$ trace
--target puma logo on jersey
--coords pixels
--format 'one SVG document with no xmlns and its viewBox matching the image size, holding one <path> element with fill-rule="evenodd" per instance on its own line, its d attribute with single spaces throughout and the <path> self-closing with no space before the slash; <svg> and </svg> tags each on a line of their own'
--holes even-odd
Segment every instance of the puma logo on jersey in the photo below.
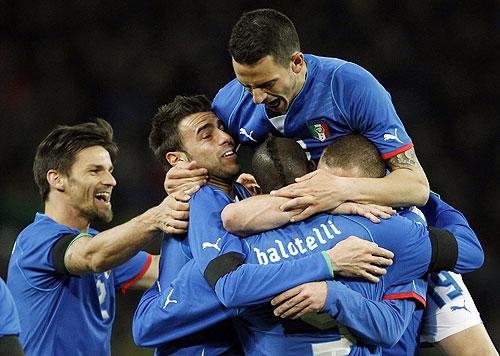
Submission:
<svg viewBox="0 0 500 356">
<path fill-rule="evenodd" d="M 239 133 L 240 135 L 244 135 L 245 136 L 249 139 L 254 142 L 257 142 L 257 140 L 255 140 L 252 136 L 253 132 L 254 132 L 253 130 L 248 133 L 245 128 L 240 128 Z"/>
<path fill-rule="evenodd" d="M 173 288 L 168 295 L 166 300 L 163 306 L 163 309 L 165 309 L 167 305 L 171 303 L 175 303 L 175 304 L 179 302 L 176 300 L 170 299 L 171 296 L 174 290 Z"/>
<path fill-rule="evenodd" d="M 450 307 L 452 311 L 461 310 L 459 309 L 464 309 L 470 313 L 470 310 L 467 309 L 465 303 L 465 299 L 464 301 L 464 305 L 462 306 L 452 306 Z"/>
<path fill-rule="evenodd" d="M 218 245 L 221 240 L 221 238 L 218 238 L 215 244 L 214 244 L 210 242 L 203 242 L 202 245 L 202 249 L 210 248 L 214 248 L 219 251 L 221 251 L 220 247 Z"/>
<path fill-rule="evenodd" d="M 404 143 L 398 138 L 397 133 L 397 127 L 394 131 L 394 135 L 390 133 L 388 133 L 384 134 L 383 139 L 384 137 L 384 141 L 393 140 L 394 140 L 400 143 Z"/>
</svg>

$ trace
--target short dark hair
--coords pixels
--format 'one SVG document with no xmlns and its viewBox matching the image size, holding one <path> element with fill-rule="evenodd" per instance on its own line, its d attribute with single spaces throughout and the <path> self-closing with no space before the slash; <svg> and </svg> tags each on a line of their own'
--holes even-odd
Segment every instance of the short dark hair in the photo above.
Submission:
<svg viewBox="0 0 500 356">
<path fill-rule="evenodd" d="M 253 173 L 263 193 L 268 193 L 272 190 L 279 189 L 294 182 L 295 178 L 302 176 L 308 173 L 310 167 L 306 156 L 303 150 L 297 142 L 288 138 L 269 136 L 255 151 L 252 161 L 252 167 Z"/>
<path fill-rule="evenodd" d="M 287 66 L 291 59 L 291 55 L 295 52 L 300 50 L 300 44 L 298 34 L 292 21 L 285 15 L 273 9 L 257 9 L 243 14 L 233 28 L 229 42 L 229 52 L 233 59 L 238 63 L 247 65 L 251 65 L 255 64 L 267 55 L 272 55 L 277 63 Z"/>
<path fill-rule="evenodd" d="M 94 146 L 101 146 L 109 152 L 111 160 L 114 161 L 118 152 L 118 146 L 113 140 L 113 130 L 109 123 L 103 119 L 98 118 L 93 122 L 88 122 L 79 124 L 72 126 L 61 125 L 52 130 L 49 134 L 38 146 L 34 160 L 33 169 L 34 179 L 37 185 L 43 201 L 46 201 L 50 188 L 46 176 L 49 170 L 53 169 L 63 174 L 68 175 L 75 160 L 76 155 L 83 149 Z"/>
<path fill-rule="evenodd" d="M 346 169 L 351 168 L 359 168 L 362 177 L 375 178 L 385 177 L 386 171 L 386 165 L 376 147 L 367 139 L 363 135 L 352 134 L 337 138 L 331 142 L 329 146 L 322 153 L 320 160 L 322 162 L 331 168 L 337 167 Z"/>
<path fill-rule="evenodd" d="M 182 150 L 182 143 L 180 134 L 178 128 L 180 121 L 189 115 L 201 112 L 207 112 L 211 111 L 211 102 L 205 95 L 183 96 L 178 95 L 169 103 L 160 107 L 153 118 L 151 130 L 149 136 L 149 145 L 157 159 L 160 161 L 165 170 L 169 170 L 171 166 L 166 159 L 166 153 Z"/>
</svg>

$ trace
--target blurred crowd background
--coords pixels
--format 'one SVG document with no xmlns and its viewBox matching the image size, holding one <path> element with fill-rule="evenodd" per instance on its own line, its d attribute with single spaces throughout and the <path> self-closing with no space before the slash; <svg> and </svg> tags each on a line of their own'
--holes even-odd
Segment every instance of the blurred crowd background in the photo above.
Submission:
<svg viewBox="0 0 500 356">
<path fill-rule="evenodd" d="M 397 110 L 415 144 L 416 152 L 434 190 L 440 193 L 444 199 L 464 212 L 482 242 L 486 256 L 483 269 L 464 276 L 496 347 L 500 346 L 500 310 L 498 301 L 500 261 L 498 227 L 500 220 L 500 129 L 500 57 L 500 2 L 491 0 L 476 2 L 441 1 L 255 1 L 85 1 L 0 1 L 0 130 L 1 134 L 0 235 L 0 276 L 5 279 L 11 250 L 16 236 L 42 207 L 32 176 L 32 161 L 38 143 L 58 124 L 73 124 L 101 116 L 111 123 L 121 150 L 115 169 L 118 185 L 113 194 L 114 225 L 121 223 L 160 201 L 165 194 L 163 188 L 164 173 L 148 148 L 147 139 L 151 119 L 158 106 L 172 100 L 175 95 L 204 93 L 212 99 L 219 88 L 234 77 L 227 48 L 230 30 L 242 12 L 261 7 L 272 7 L 285 13 L 294 21 L 300 37 L 303 52 L 346 59 L 359 64 L 373 73 L 391 94 Z M 134 348 L 129 323 L 141 293 L 131 292 L 119 300 L 112 344 L 113 355 L 151 355 L 151 351 Z M 148 248 L 153 253 L 159 246 L 158 242 Z"/>
</svg>

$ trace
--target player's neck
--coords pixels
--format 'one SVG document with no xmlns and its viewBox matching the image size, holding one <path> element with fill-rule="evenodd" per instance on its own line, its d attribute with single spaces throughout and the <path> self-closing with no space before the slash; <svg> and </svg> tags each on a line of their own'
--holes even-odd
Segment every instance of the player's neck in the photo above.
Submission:
<svg viewBox="0 0 500 356">
<path fill-rule="evenodd" d="M 210 176 L 207 183 L 208 184 L 212 186 L 222 190 L 227 194 L 232 197 L 233 196 L 232 187 L 232 181 L 226 180 L 228 179 L 223 179 L 218 177 Z"/>
<path fill-rule="evenodd" d="M 47 201 L 45 204 L 44 214 L 53 220 L 62 225 L 78 230 L 82 232 L 87 232 L 90 224 L 89 219 L 81 215 L 81 213 L 72 207 L 60 202 Z"/>
</svg>

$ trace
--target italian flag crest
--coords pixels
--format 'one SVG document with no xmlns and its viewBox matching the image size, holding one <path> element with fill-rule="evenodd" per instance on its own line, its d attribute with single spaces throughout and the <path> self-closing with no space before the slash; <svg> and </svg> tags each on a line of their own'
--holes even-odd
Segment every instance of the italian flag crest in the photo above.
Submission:
<svg viewBox="0 0 500 356">
<path fill-rule="evenodd" d="M 330 135 L 330 133 L 327 124 L 322 120 L 314 120 L 308 122 L 308 127 L 310 132 L 312 136 L 322 142 L 326 140 Z"/>
</svg>

